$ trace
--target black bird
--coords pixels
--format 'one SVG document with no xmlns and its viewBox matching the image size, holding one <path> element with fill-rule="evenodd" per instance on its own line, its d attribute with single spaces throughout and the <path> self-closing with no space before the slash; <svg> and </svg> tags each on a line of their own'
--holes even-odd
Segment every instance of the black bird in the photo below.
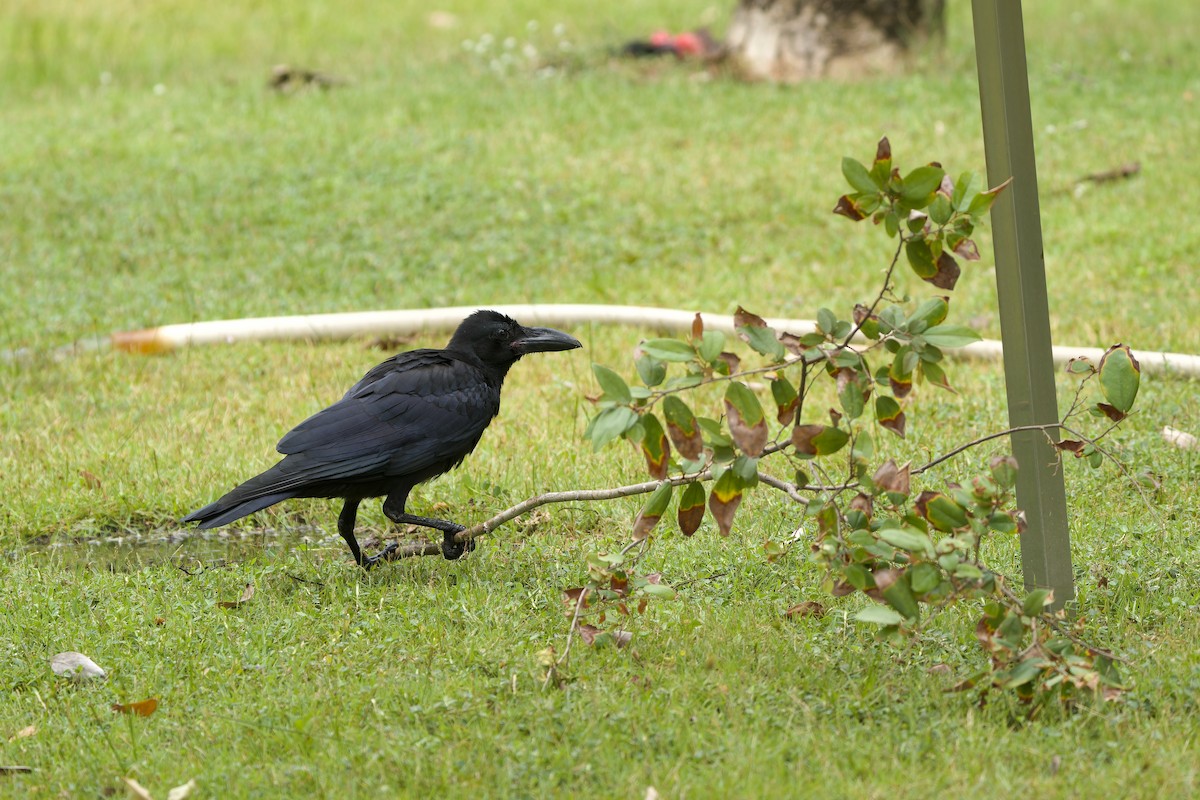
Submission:
<svg viewBox="0 0 1200 800">
<path fill-rule="evenodd" d="M 369 568 L 396 549 L 395 543 L 371 558 L 364 557 L 354 534 L 358 506 L 364 498 L 386 496 L 382 511 L 391 521 L 429 527 L 443 532 L 442 552 L 446 559 L 457 559 L 472 545 L 455 542 L 454 535 L 466 528 L 453 522 L 407 514 L 404 506 L 413 487 L 455 468 L 476 447 L 489 423 L 499 413 L 501 386 L 510 367 L 527 353 L 567 350 L 582 347 L 578 340 L 554 329 L 527 327 L 496 311 L 480 310 L 464 319 L 444 350 L 420 349 L 398 354 L 371 369 L 340 401 L 305 420 L 280 440 L 276 449 L 285 456 L 278 464 L 181 520 L 200 523 L 200 530 L 223 525 L 287 499 L 299 497 L 345 498 L 337 527 L 360 567 Z"/>
</svg>

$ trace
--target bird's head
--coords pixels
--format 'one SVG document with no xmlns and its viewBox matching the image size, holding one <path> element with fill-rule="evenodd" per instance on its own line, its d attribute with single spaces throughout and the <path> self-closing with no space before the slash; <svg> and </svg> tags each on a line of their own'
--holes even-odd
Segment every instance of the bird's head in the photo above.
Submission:
<svg viewBox="0 0 1200 800">
<path fill-rule="evenodd" d="M 549 328 L 524 326 L 506 315 L 490 310 L 480 310 L 467 317 L 458 327 L 446 349 L 473 354 L 485 363 L 493 365 L 507 367 L 524 355 L 531 353 L 574 349 L 582 346 L 578 340 L 562 332 Z"/>
</svg>

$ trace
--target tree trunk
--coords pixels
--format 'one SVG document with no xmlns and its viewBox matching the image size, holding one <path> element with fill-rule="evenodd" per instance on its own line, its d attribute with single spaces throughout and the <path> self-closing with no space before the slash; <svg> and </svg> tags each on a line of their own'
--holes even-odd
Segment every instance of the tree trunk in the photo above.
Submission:
<svg viewBox="0 0 1200 800">
<path fill-rule="evenodd" d="M 749 78 L 791 82 L 823 77 L 850 78 L 897 69 L 913 45 L 943 31 L 945 0 L 739 0 L 727 37 L 727 53 Z"/>
</svg>

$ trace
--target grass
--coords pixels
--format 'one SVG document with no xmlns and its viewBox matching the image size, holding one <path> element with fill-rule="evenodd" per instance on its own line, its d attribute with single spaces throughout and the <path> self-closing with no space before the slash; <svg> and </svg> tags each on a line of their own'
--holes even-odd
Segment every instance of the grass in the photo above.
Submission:
<svg viewBox="0 0 1200 800">
<path fill-rule="evenodd" d="M 980 662 L 969 612 L 952 613 L 905 653 L 882 646 L 846 618 L 857 605 L 828 599 L 801 548 L 769 564 L 759 546 L 794 529 L 795 511 L 763 491 L 749 498 L 728 541 L 707 524 L 691 541 L 664 534 L 646 564 L 687 585 L 678 601 L 653 604 L 626 651 L 575 647 L 565 689 L 542 691 L 537 652 L 565 642 L 560 590 L 582 582 L 587 553 L 620 545 L 637 502 L 554 508 L 527 525 L 507 525 L 462 563 L 423 558 L 362 575 L 348 564 L 327 502 L 296 503 L 247 521 L 248 540 L 138 548 L 118 559 L 103 545 L 19 549 L 35 540 L 80 541 L 170 531 L 176 518 L 266 464 L 286 427 L 329 402 L 384 354 L 355 343 L 217 346 L 150 360 L 110 354 L 0 363 L 0 550 L 0 698 L 0 763 L 36 766 L 32 775 L 0 775 L 0 795 L 102 795 L 131 774 L 159 796 L 195 776 L 201 796 L 642 796 L 651 784 L 665 797 L 892 796 L 985 787 L 1061 798 L 1099 790 L 1127 798 L 1196 793 L 1199 457 L 1161 445 L 1162 425 L 1200 431 L 1195 383 L 1165 376 L 1146 380 L 1138 414 L 1120 435 L 1123 457 L 1165 479 L 1152 511 L 1114 475 L 1067 466 L 1077 582 L 1090 635 L 1128 657 L 1129 702 L 1026 720 L 1007 700 L 977 709 L 928 666 L 945 662 L 959 675 Z M 530 301 L 615 302 L 806 317 L 864 299 L 878 277 L 886 246 L 827 212 L 841 190 L 840 156 L 868 157 L 883 132 L 904 164 L 937 157 L 954 170 L 983 168 L 968 7 L 952 4 L 948 45 L 909 75 L 784 89 L 696 79 L 688 68 L 613 64 L 605 49 L 654 28 L 724 23 L 728 8 L 676 2 L 619 6 L 449 3 L 457 28 L 430 28 L 427 10 L 344 4 L 68 3 L 19 1 L 0 23 L 0 70 L 0 349 L 44 349 L 86 336 L 173 322 L 251 315 Z M 1196 12 L 1165 0 L 1077 5 L 1049 0 L 1025 8 L 1054 335 L 1059 343 L 1200 352 L 1200 291 L 1190 276 L 1200 234 L 1185 221 L 1198 164 Z M 640 330 L 579 329 L 586 351 L 531 357 L 511 374 L 503 412 L 465 468 L 417 492 L 416 508 L 447 502 L 468 522 L 538 491 L 634 482 L 642 475 L 624 447 L 593 454 L 581 443 L 592 360 L 624 368 Z M 961 364 L 950 374 L 961 393 L 915 399 L 906 449 L 930 454 L 1004 425 L 1003 380 L 995 367 Z M 497 73 L 460 43 L 492 33 L 563 53 L 561 74 Z M 278 97 L 263 90 L 270 64 L 313 66 L 350 79 L 342 89 Z M 998 336 L 987 256 L 964 276 L 953 313 Z M 60 650 L 82 650 L 111 672 L 109 681 L 76 687 L 53 679 L 45 660 Z M 1075 194 L 1074 179 L 1137 159 L 1140 177 Z M 160 698 L 150 719 L 112 716 L 110 702 Z M 784 620 L 782 610 L 806 598 L 831 604 L 827 617 Z M 244 608 L 218 609 L 249 581 L 258 592 Z M 992 554 L 1006 572 L 1019 573 L 1015 544 Z M 362 525 L 386 532 L 378 508 L 364 508 Z M 980 459 L 973 454 L 939 472 L 952 479 Z M 208 567 L 191 576 L 176 568 L 195 555 Z"/>
</svg>

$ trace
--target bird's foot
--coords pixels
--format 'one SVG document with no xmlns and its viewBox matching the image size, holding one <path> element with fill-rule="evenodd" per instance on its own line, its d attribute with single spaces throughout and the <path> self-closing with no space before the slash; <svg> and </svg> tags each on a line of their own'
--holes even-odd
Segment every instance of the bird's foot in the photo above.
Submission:
<svg viewBox="0 0 1200 800">
<path fill-rule="evenodd" d="M 475 550 L 475 543 L 473 539 L 469 539 L 465 542 L 458 542 L 454 540 L 457 533 L 465 530 L 465 527 L 457 526 L 457 530 L 451 531 L 444 531 L 444 539 L 442 545 L 442 552 L 445 559 L 450 560 L 456 560 L 466 553 Z"/>
<path fill-rule="evenodd" d="M 362 559 L 360 566 L 365 570 L 369 570 L 381 561 L 387 560 L 390 555 L 398 549 L 398 543 L 393 542 L 386 547 L 379 553 L 371 557 Z"/>
</svg>

